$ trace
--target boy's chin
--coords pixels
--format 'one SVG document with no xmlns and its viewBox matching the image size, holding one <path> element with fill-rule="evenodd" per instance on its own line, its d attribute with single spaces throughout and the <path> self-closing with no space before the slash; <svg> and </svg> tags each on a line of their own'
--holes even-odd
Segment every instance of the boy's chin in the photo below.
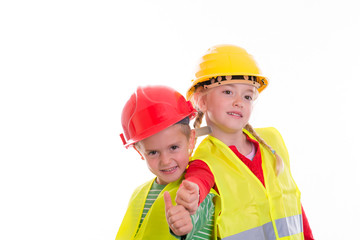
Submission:
<svg viewBox="0 0 360 240">
<path fill-rule="evenodd" d="M 173 174 L 171 175 L 173 176 L 169 176 L 161 178 L 161 181 L 158 176 L 157 178 L 157 181 L 158 185 L 160 181 L 161 183 L 159 184 L 164 185 L 166 185 L 172 182 L 174 182 L 178 180 L 181 176 L 181 173 L 180 175 L 176 173 L 175 173 Z"/>
</svg>

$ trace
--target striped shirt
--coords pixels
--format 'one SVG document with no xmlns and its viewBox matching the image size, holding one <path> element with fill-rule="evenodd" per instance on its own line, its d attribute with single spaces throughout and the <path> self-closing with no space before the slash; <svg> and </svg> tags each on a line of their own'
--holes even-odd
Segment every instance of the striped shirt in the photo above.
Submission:
<svg viewBox="0 0 360 240">
<path fill-rule="evenodd" d="M 209 193 L 204 200 L 200 205 L 197 210 L 195 214 L 191 216 L 193 227 L 192 231 L 188 234 L 187 235 L 185 239 L 213 239 L 214 219 L 214 209 L 215 211 L 214 205 L 212 200 L 215 195 L 211 193 Z"/>
<path fill-rule="evenodd" d="M 193 223 L 193 228 L 191 232 L 185 236 L 182 237 L 172 234 L 179 239 L 184 239 L 188 240 L 195 239 L 212 239 L 213 231 L 214 227 L 214 205 L 212 201 L 214 194 L 210 193 L 207 196 L 198 208 L 197 212 L 193 215 L 191 215 L 192 225 Z M 158 185 L 155 180 L 148 194 L 145 204 L 140 222 L 138 229 L 139 229 L 146 215 L 154 202 L 157 198 L 160 193 L 165 187 L 167 185 Z"/>
<path fill-rule="evenodd" d="M 166 185 L 161 185 L 156 183 L 156 181 L 155 180 L 148 194 L 146 199 L 145 204 L 140 222 L 138 229 L 139 229 L 145 217 L 152 205 L 155 201 L 162 190 L 164 189 Z"/>
</svg>

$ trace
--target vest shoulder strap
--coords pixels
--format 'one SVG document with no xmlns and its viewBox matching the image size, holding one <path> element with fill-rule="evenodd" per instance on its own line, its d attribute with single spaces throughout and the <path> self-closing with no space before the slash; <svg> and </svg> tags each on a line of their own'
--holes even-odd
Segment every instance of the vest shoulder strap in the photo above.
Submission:
<svg viewBox="0 0 360 240">
<path fill-rule="evenodd" d="M 134 191 L 130 199 L 127 210 L 125 214 L 122 222 L 117 234 L 116 239 L 116 240 L 123 239 L 132 239 L 134 236 L 138 227 L 140 220 L 143 208 L 143 204 L 145 201 L 150 188 L 155 179 L 153 179 L 137 187 Z"/>
<path fill-rule="evenodd" d="M 268 127 L 266 128 L 256 128 L 255 130 L 266 142 L 269 145 L 280 155 L 285 163 L 289 166 L 289 155 L 284 141 L 280 133 L 276 128 L 272 127 Z"/>
</svg>

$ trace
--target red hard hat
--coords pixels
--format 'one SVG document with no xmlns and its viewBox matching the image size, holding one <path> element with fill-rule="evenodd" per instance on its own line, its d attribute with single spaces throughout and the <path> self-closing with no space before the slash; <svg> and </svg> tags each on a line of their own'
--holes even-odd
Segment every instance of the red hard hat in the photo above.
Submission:
<svg viewBox="0 0 360 240">
<path fill-rule="evenodd" d="M 126 148 L 156 133 L 161 131 L 187 117 L 194 118 L 196 111 L 193 107 L 190 101 L 186 101 L 184 97 L 180 93 L 169 87 L 163 86 L 148 86 L 144 87 L 138 87 L 135 93 L 132 94 L 130 98 L 126 103 L 123 109 L 121 119 L 124 134 L 119 134 Z"/>
</svg>

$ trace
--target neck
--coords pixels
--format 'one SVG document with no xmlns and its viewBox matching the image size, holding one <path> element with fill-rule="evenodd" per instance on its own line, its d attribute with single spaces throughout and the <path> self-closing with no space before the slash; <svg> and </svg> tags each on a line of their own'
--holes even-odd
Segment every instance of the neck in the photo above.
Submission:
<svg viewBox="0 0 360 240">
<path fill-rule="evenodd" d="M 227 131 L 219 128 L 215 126 L 210 123 L 209 126 L 211 127 L 212 131 L 211 137 L 212 136 L 220 140 L 225 144 L 228 146 L 235 146 L 240 153 L 244 155 L 246 155 L 250 153 L 252 149 L 252 143 L 248 141 L 246 135 L 242 130 L 243 129 L 236 131 Z"/>
<path fill-rule="evenodd" d="M 208 125 L 211 127 L 212 132 L 212 136 L 217 138 L 223 142 L 227 145 L 236 145 L 240 143 L 244 143 L 246 140 L 246 136 L 243 132 L 242 130 L 234 131 L 228 131 L 223 129 L 219 129 L 219 128 L 211 124 Z"/>
</svg>

